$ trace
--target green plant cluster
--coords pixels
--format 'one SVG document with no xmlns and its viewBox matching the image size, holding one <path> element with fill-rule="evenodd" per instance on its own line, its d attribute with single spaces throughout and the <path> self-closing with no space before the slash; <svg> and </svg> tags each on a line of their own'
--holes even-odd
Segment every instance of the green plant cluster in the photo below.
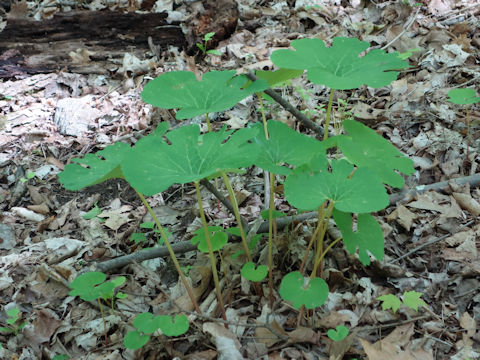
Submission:
<svg viewBox="0 0 480 360">
<path fill-rule="evenodd" d="M 280 296 L 297 308 L 315 309 L 328 299 L 328 285 L 318 274 L 323 259 L 328 251 L 343 238 L 346 249 L 352 254 L 357 252 L 361 262 L 368 266 L 372 256 L 380 260 L 384 257 L 384 240 L 380 226 L 371 213 L 387 208 L 389 201 L 385 184 L 398 189 L 404 186 L 403 175 L 414 173 L 413 163 L 384 138 L 361 123 L 348 119 L 343 122 L 344 134 L 328 137 L 334 91 L 355 89 L 362 86 L 383 87 L 397 79 L 398 71 L 409 66 L 397 53 L 387 53 L 382 50 L 373 50 L 360 57 L 370 45 L 357 39 L 338 37 L 329 48 L 321 39 L 303 39 L 292 41 L 292 50 L 276 50 L 270 58 L 280 70 L 272 72 L 257 72 L 258 80 L 253 82 L 233 71 L 209 71 L 198 81 L 193 72 L 177 71 L 163 74 L 146 84 L 141 96 L 145 102 L 161 108 L 177 109 L 177 120 L 204 115 L 209 131 L 203 134 L 198 125 L 187 125 L 171 130 L 168 123 L 160 123 L 155 131 L 141 139 L 132 147 L 120 141 L 96 153 L 73 159 L 58 178 L 66 189 L 77 190 L 114 178 L 124 178 L 135 190 L 152 217 L 197 312 L 201 311 L 170 244 L 169 237 L 144 198 L 164 191 L 174 184 L 194 183 L 203 226 L 192 237 L 201 252 L 208 252 L 220 308 L 224 311 L 217 271 L 217 261 L 228 238 L 224 229 L 209 226 L 206 220 L 200 190 L 200 181 L 222 178 L 229 195 L 238 225 L 233 232 L 241 237 L 245 262 L 240 275 L 256 284 L 268 277 L 271 307 L 274 297 L 272 248 L 274 243 L 276 213 L 273 189 L 277 181 L 283 180 L 285 198 L 291 206 L 301 210 L 314 210 L 318 212 L 318 223 L 300 268 L 284 276 L 278 289 Z M 325 121 L 325 137 L 321 140 L 296 132 L 279 120 L 266 120 L 262 99 L 264 90 L 299 76 L 305 72 L 309 81 L 329 87 L 330 92 Z M 264 243 L 248 237 L 242 226 L 235 196 L 227 175 L 232 172 L 240 172 L 249 166 L 257 166 L 269 173 L 270 189 L 270 204 L 267 214 L 269 224 L 268 241 Z M 213 132 L 209 114 L 228 109 L 251 94 L 258 94 L 263 122 L 235 131 L 223 127 Z M 134 320 L 135 332 L 128 333 L 124 343 L 129 349 L 143 346 L 157 329 L 169 336 L 180 335 L 188 330 L 187 317 L 163 318 L 144 312 Z M 328 242 L 326 231 L 330 218 L 334 220 L 343 237 Z M 268 264 L 256 263 L 258 245 L 268 246 Z M 313 252 L 313 271 L 305 275 L 307 254 Z M 106 294 L 95 287 L 88 287 L 88 299 Z M 338 339 L 345 335 L 343 330 L 330 336 Z M 335 158 L 326 154 L 336 153 Z"/>
</svg>

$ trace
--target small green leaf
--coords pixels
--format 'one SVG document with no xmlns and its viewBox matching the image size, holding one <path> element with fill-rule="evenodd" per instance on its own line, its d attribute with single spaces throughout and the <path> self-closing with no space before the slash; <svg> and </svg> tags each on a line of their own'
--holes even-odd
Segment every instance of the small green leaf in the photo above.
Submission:
<svg viewBox="0 0 480 360">
<path fill-rule="evenodd" d="M 55 355 L 52 359 L 53 360 L 66 360 L 70 359 L 69 355 L 65 354 L 59 354 Z"/>
<path fill-rule="evenodd" d="M 377 300 L 382 301 L 382 310 L 385 310 L 392 309 L 395 314 L 402 304 L 401 300 L 399 298 L 392 294 L 387 294 L 381 296 L 377 298 Z"/>
<path fill-rule="evenodd" d="M 354 254 L 358 246 L 360 262 L 365 265 L 370 265 L 369 251 L 377 260 L 382 260 L 384 257 L 384 239 L 382 229 L 373 216 L 369 214 L 358 214 L 357 225 L 357 231 L 352 231 L 352 218 L 351 214 L 335 210 L 334 209 L 333 216 L 335 221 L 339 229 L 341 230 L 346 249 L 348 250 L 350 254 Z"/>
<path fill-rule="evenodd" d="M 10 333 L 13 333 L 14 331 L 13 329 L 5 327 L 0 327 L 0 332 L 2 331 Z"/>
<path fill-rule="evenodd" d="M 162 315 L 158 316 L 158 320 L 159 326 L 162 332 L 167 336 L 178 336 L 183 334 L 187 332 L 189 328 L 189 324 L 187 316 L 183 314 L 177 314 L 172 320 L 172 316 Z"/>
<path fill-rule="evenodd" d="M 475 90 L 470 88 L 464 88 L 460 89 L 454 89 L 450 90 L 448 94 L 449 98 L 448 100 L 453 103 L 456 104 L 460 104 L 467 105 L 476 103 L 480 101 L 480 97 L 476 97 Z"/>
<path fill-rule="evenodd" d="M 211 54 L 219 56 L 223 55 L 222 54 L 220 51 L 214 49 L 206 51 L 206 54 Z"/>
<path fill-rule="evenodd" d="M 155 227 L 155 223 L 153 222 L 144 222 L 140 224 L 140 228 L 151 229 L 153 229 Z"/>
<path fill-rule="evenodd" d="M 141 242 L 143 242 L 147 240 L 145 234 L 141 233 L 132 233 L 130 237 L 130 240 L 134 241 L 137 244 Z"/>
<path fill-rule="evenodd" d="M 145 335 L 138 331 L 129 331 L 124 338 L 124 346 L 129 349 L 136 350 L 141 348 L 142 347 L 149 341 L 150 337 L 149 335 Z"/>
<path fill-rule="evenodd" d="M 87 154 L 83 159 L 75 158 L 71 160 L 73 164 L 68 164 L 62 172 L 58 175 L 60 183 L 67 189 L 72 191 L 79 190 L 85 187 L 100 183 L 111 178 L 124 178 L 120 168 L 120 164 L 126 155 L 131 150 L 130 146 L 124 143 L 119 142 L 109 146 L 104 149 L 94 154 Z"/>
<path fill-rule="evenodd" d="M 134 326 L 140 331 L 146 334 L 151 334 L 158 330 L 160 326 L 159 325 L 159 316 L 152 316 L 154 315 L 148 312 L 146 312 L 138 315 L 135 319 L 133 323 Z"/>
<path fill-rule="evenodd" d="M 322 278 L 313 278 L 306 287 L 305 284 L 306 280 L 300 272 L 291 272 L 282 279 L 279 291 L 282 298 L 287 301 L 291 301 L 294 308 L 298 309 L 303 305 L 308 309 L 312 309 L 321 305 L 324 304 L 328 297 L 328 291 L 329 291 L 327 283 Z"/>
<path fill-rule="evenodd" d="M 405 156 L 389 142 L 374 131 L 366 126 L 356 121 L 346 119 L 343 123 L 346 130 L 350 136 L 339 136 L 337 139 L 338 146 L 349 161 L 360 167 L 368 167 L 376 173 L 384 183 L 399 188 L 403 187 L 404 183 L 403 177 L 396 172 L 396 170 L 406 175 L 412 174 L 415 170 L 413 166 L 413 161 Z"/>
<path fill-rule="evenodd" d="M 209 226 L 208 228 L 213 252 L 214 251 L 218 251 L 227 243 L 228 239 L 228 235 L 224 232 L 222 227 L 216 226 Z M 195 236 L 190 240 L 192 244 L 198 244 L 198 248 L 201 252 L 208 253 L 209 251 L 206 239 L 204 229 L 200 228 L 194 231 Z"/>
<path fill-rule="evenodd" d="M 286 216 L 286 214 L 280 211 L 274 210 L 273 209 L 272 215 L 274 219 L 284 217 Z M 265 220 L 269 219 L 269 209 L 268 209 L 260 212 L 260 216 Z"/>
<path fill-rule="evenodd" d="M 212 39 L 214 37 L 215 33 L 216 32 L 210 32 L 206 34 L 205 33 L 203 40 L 207 42 L 208 41 Z"/>
<path fill-rule="evenodd" d="M 337 342 L 342 340 L 346 338 L 349 332 L 348 328 L 342 325 L 340 325 L 336 327 L 336 330 L 333 329 L 329 329 L 327 332 L 327 336 L 332 340 Z"/>
<path fill-rule="evenodd" d="M 97 202 L 95 202 L 94 207 L 82 216 L 82 218 L 86 220 L 90 220 L 101 214 L 102 210 L 98 207 Z"/>
<path fill-rule="evenodd" d="M 282 49 L 273 52 L 271 56 L 272 62 L 279 67 L 291 69 L 306 69 L 308 78 L 312 82 L 324 85 L 333 89 L 343 90 L 354 89 L 364 85 L 376 88 L 385 86 L 397 79 L 398 71 L 393 70 L 408 68 L 408 63 L 398 58 L 398 53 L 388 53 L 380 49 L 373 50 L 362 56 L 358 56 L 369 47 L 369 43 L 353 38 L 338 37 L 333 39 L 332 47 L 327 48 L 321 39 L 303 39 L 291 41 L 291 45 L 295 50 Z"/>
<path fill-rule="evenodd" d="M 298 166 L 309 162 L 312 157 L 325 154 L 325 150 L 321 142 L 313 138 L 297 132 L 282 122 L 278 121 L 269 120 L 267 124 L 269 135 L 269 140 L 266 139 L 263 129 L 263 125 L 259 123 L 255 126 L 259 134 L 254 139 L 258 147 L 258 156 L 256 160 L 255 165 L 276 174 L 288 175 L 292 170 L 282 165 L 286 164 Z"/>
<path fill-rule="evenodd" d="M 236 71 L 212 71 L 204 74 L 201 81 L 197 81 L 194 72 L 178 71 L 165 73 L 146 84 L 142 93 L 142 98 L 145 102 L 161 108 L 171 109 L 176 108 L 180 108 L 176 115 L 177 119 L 185 119 L 214 112 L 224 111 L 234 106 L 241 100 L 252 94 L 256 89 L 251 88 L 243 89 L 246 79 L 240 76 L 235 77 Z"/>
<path fill-rule="evenodd" d="M 17 320 L 20 313 L 20 310 L 17 308 L 13 308 L 9 310 L 8 309 L 7 314 L 9 317 L 14 319 Z"/>
<path fill-rule="evenodd" d="M 330 173 L 327 168 L 325 158 L 318 159 L 314 159 L 309 166 L 305 165 L 296 168 L 286 179 L 284 185 L 285 196 L 288 202 L 299 209 L 316 209 L 327 200 L 334 201 L 336 209 L 346 212 L 359 213 L 366 213 L 381 210 L 389 204 L 389 198 L 383 185 L 376 175 L 370 170 L 366 168 L 360 168 L 353 172 L 353 165 L 344 160 L 332 160 Z M 312 167 L 317 168 L 312 171 Z"/>
<path fill-rule="evenodd" d="M 424 300 L 419 298 L 424 294 L 414 291 L 408 291 L 404 293 L 403 298 L 403 304 L 408 307 L 416 311 L 418 311 L 418 307 L 421 306 L 427 307 L 427 305 Z"/>
<path fill-rule="evenodd" d="M 255 264 L 252 262 L 246 262 L 248 263 L 244 264 L 241 270 L 241 276 L 250 281 L 257 282 L 264 280 L 268 273 L 268 267 L 265 265 L 260 265 L 256 268 Z"/>
<path fill-rule="evenodd" d="M 72 289 L 69 293 L 70 296 L 79 296 L 82 300 L 86 301 L 90 301 L 98 299 L 101 295 L 102 288 L 99 289 L 96 285 L 100 284 L 104 282 L 106 278 L 105 274 L 101 272 L 89 272 L 78 276 L 71 282 L 70 287 Z"/>
</svg>

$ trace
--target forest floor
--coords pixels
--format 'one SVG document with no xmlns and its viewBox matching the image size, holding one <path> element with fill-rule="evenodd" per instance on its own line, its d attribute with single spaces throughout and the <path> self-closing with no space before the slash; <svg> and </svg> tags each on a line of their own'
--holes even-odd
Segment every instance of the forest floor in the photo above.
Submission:
<svg viewBox="0 0 480 360">
<path fill-rule="evenodd" d="M 448 102 L 448 92 L 455 88 L 473 88 L 478 94 L 480 81 L 480 5 L 476 0 L 369 1 L 325 0 L 272 1 L 238 0 L 239 21 L 233 34 L 214 46 L 221 54 L 189 55 L 176 47 L 124 57 L 124 62 L 105 74 L 62 71 L 17 75 L 0 82 L 0 325 L 12 330 L 0 330 L 0 359 L 242 359 L 449 359 L 480 359 L 480 188 L 480 103 L 468 107 Z M 274 306 L 270 309 L 268 296 L 259 296 L 250 285 L 240 279 L 237 260 L 231 257 L 241 245 L 233 240 L 222 252 L 229 271 L 223 287 L 229 328 L 224 328 L 216 303 L 207 257 L 188 244 L 193 232 L 201 226 L 193 184 L 177 185 L 149 199 L 157 215 L 179 245 L 177 253 L 193 284 L 202 291 L 199 300 L 207 315 L 195 315 L 191 302 L 178 300 L 186 296 L 168 256 L 103 267 L 103 262 L 157 246 L 157 235 L 139 225 L 148 220 L 147 211 L 126 181 L 115 179 L 74 192 L 63 189 L 57 178 L 70 159 L 92 153 L 118 141 L 133 145 L 161 121 L 169 121 L 171 129 L 182 126 L 174 111 L 156 109 L 141 100 L 142 89 L 151 78 L 168 71 L 185 70 L 200 74 L 213 70 L 237 69 L 241 72 L 275 69 L 269 55 L 278 48 L 288 48 L 293 39 L 318 37 L 330 45 L 334 37 L 353 37 L 390 52 L 408 53 L 409 65 L 389 86 L 376 89 L 368 87 L 335 92 L 332 113 L 335 125 L 352 118 L 375 130 L 413 160 L 416 172 L 407 178 L 402 194 L 389 188 L 391 205 L 375 215 L 385 237 L 385 258 L 366 267 L 340 244 L 332 249 L 323 262 L 323 274 L 331 290 L 326 304 L 305 315 L 282 300 L 277 290 L 283 275 L 299 266 L 316 225 L 315 218 L 295 219 L 279 230 L 275 245 Z M 140 350 L 127 350 L 122 342 L 137 314 L 148 311 L 154 314 L 173 314 L 180 309 L 191 318 L 189 332 L 173 339 L 158 335 Z M 87 302 L 70 295 L 70 282 L 87 269 L 102 270 L 111 278 L 123 275 L 127 279 L 120 289 L 128 297 L 115 300 L 114 310 L 104 305 L 105 323 L 97 302 Z M 330 89 L 308 82 L 305 75 L 276 90 L 313 122 L 323 126 Z M 230 177 L 241 206 L 241 214 L 253 227 L 266 207 L 264 170 L 253 168 Z M 254 95 L 233 108 L 211 117 L 214 130 L 226 125 L 234 130 L 261 120 Z M 46 0 L 13 4 L 9 12 L 23 13 L 38 20 L 72 10 L 64 1 Z M 210 191 L 201 189 L 209 225 L 234 226 L 236 219 Z M 201 2 L 159 1 L 171 18 L 186 22 L 203 11 Z M 297 131 L 319 137 L 273 100 L 266 105 L 267 117 L 280 120 Z M 81 11 L 110 10 L 133 11 L 138 4 L 119 3 L 104 5 L 99 1 L 81 3 Z M 288 216 L 297 214 L 277 187 L 275 208 Z M 333 341 L 326 332 L 344 324 L 351 332 L 344 340 Z M 404 301 L 396 312 L 377 298 L 389 293 Z M 90 57 L 80 50 L 71 59 L 87 65 Z M 265 261 L 265 241 L 257 245 L 259 261 Z M 408 302 L 406 293 L 420 294 L 415 306 Z M 132 241 L 132 234 L 144 232 L 145 242 Z M 8 310 L 20 310 L 8 323 Z M 219 182 L 216 187 L 226 196 L 226 191 Z M 259 285 L 268 295 L 268 283 Z M 407 190 L 417 190 L 406 197 Z"/>
</svg>

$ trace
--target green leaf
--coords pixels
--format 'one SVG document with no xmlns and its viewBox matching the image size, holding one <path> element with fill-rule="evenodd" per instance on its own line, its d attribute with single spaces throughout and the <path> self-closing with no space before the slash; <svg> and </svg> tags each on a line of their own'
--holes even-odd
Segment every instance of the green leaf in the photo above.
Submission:
<svg viewBox="0 0 480 360">
<path fill-rule="evenodd" d="M 2 331 L 10 333 L 13 333 L 14 331 L 15 330 L 10 328 L 4 327 L 0 327 L 0 332 Z"/>
<path fill-rule="evenodd" d="M 342 325 L 340 325 L 336 327 L 336 330 L 332 329 L 329 329 L 327 332 L 327 336 L 332 340 L 338 342 L 336 341 L 340 341 L 346 338 L 349 332 L 348 328 Z"/>
<path fill-rule="evenodd" d="M 8 309 L 7 314 L 8 316 L 13 319 L 18 320 L 19 314 L 20 314 L 20 310 L 17 308 L 13 308 L 9 310 Z"/>
<path fill-rule="evenodd" d="M 131 240 L 135 242 L 135 244 L 146 241 L 147 239 L 145 235 L 146 234 L 140 233 L 132 233 L 130 237 L 130 241 Z"/>
<path fill-rule="evenodd" d="M 104 282 L 106 278 L 105 274 L 101 272 L 89 272 L 78 276 L 71 282 L 70 287 L 72 289 L 69 293 L 70 296 L 79 296 L 82 300 L 86 301 L 90 301 L 98 299 L 102 294 L 105 288 L 95 286 Z"/>
<path fill-rule="evenodd" d="M 200 180 L 210 175 L 225 169 L 247 167 L 253 164 L 257 155 L 257 147 L 253 144 L 247 142 L 256 135 L 257 129 L 241 129 L 235 132 L 227 131 L 225 127 L 219 131 L 200 135 L 200 129 L 198 125 L 190 125 L 181 127 L 169 132 L 166 136 L 171 143 L 169 146 L 159 135 L 149 135 L 140 140 L 122 163 L 122 169 L 126 179 L 130 185 L 147 196 L 162 192 L 175 183 L 181 184 Z"/>
<path fill-rule="evenodd" d="M 379 49 L 373 50 L 362 57 L 358 56 L 369 47 L 369 43 L 353 38 L 338 37 L 333 39 L 333 47 L 327 48 L 321 39 L 302 39 L 292 41 L 291 46 L 296 50 L 289 50 L 285 49 L 274 51 L 271 56 L 272 62 L 279 67 L 283 68 L 307 70 L 308 79 L 312 82 L 324 85 L 332 89 L 345 90 L 357 88 L 364 84 L 376 88 L 385 86 L 397 79 L 398 72 L 393 70 L 408 68 L 408 63 L 398 58 L 398 53 L 388 53 Z"/>
<path fill-rule="evenodd" d="M 343 212 L 362 213 L 373 212 L 385 208 L 389 203 L 389 198 L 383 185 L 376 175 L 370 170 L 365 168 L 359 168 L 353 174 L 353 165 L 344 160 L 332 160 L 330 173 L 325 163 L 325 159 L 321 158 L 319 162 L 315 158 L 310 165 L 303 165 L 295 169 L 286 179 L 284 185 L 285 196 L 288 202 L 299 209 L 316 209 L 327 199 L 335 203 L 335 208 Z"/>
<path fill-rule="evenodd" d="M 335 221 L 339 229 L 341 230 L 346 249 L 350 254 L 354 254 L 358 246 L 360 262 L 365 265 L 370 265 L 370 258 L 368 252 L 370 252 L 376 259 L 381 260 L 384 258 L 384 239 L 382 229 L 373 216 L 369 214 L 358 214 L 357 225 L 357 231 L 352 231 L 352 218 L 351 214 L 335 210 L 334 209 L 333 216 Z"/>
<path fill-rule="evenodd" d="M 221 111 L 229 109 L 254 92 L 252 88 L 243 89 L 246 80 L 242 77 L 235 77 L 236 71 L 212 71 L 204 74 L 201 81 L 197 81 L 194 72 L 178 71 L 165 73 L 146 84 L 142 93 L 142 98 L 145 102 L 161 108 L 171 109 L 174 108 L 180 108 L 176 115 L 177 119 L 185 119 L 209 113 Z"/>
<path fill-rule="evenodd" d="M 427 307 L 427 305 L 424 300 L 419 298 L 423 295 L 421 292 L 411 291 L 406 291 L 403 296 L 403 304 L 408 307 L 416 311 L 418 311 L 418 307 L 421 306 Z"/>
<path fill-rule="evenodd" d="M 134 326 L 140 331 L 146 334 L 151 334 L 158 330 L 160 328 L 159 321 L 159 316 L 152 316 L 154 315 L 148 312 L 146 312 L 138 315 L 135 319 L 133 323 Z"/>
<path fill-rule="evenodd" d="M 257 282 L 264 280 L 268 273 L 268 267 L 265 265 L 260 265 L 256 268 L 255 264 L 252 262 L 246 262 L 248 263 L 244 264 L 241 270 L 241 276 L 250 281 Z"/>
<path fill-rule="evenodd" d="M 271 71 L 257 70 L 255 74 L 258 78 L 266 81 L 270 87 L 274 87 L 276 85 L 281 84 L 291 79 L 296 78 L 302 75 L 304 71 L 302 68 L 302 70 L 288 69 L 282 68 L 275 71 Z"/>
<path fill-rule="evenodd" d="M 260 133 L 254 140 L 258 146 L 258 157 L 255 162 L 255 165 L 276 174 L 288 175 L 291 171 L 290 169 L 281 165 L 286 164 L 297 166 L 307 163 L 314 156 L 320 154 L 325 154 L 325 150 L 321 142 L 313 138 L 297 132 L 282 122 L 270 120 L 267 123 L 270 139 L 266 140 L 263 129 L 263 125 L 259 123 L 255 127 Z"/>
<path fill-rule="evenodd" d="M 154 229 L 155 225 L 155 223 L 153 222 L 143 222 L 140 224 L 140 228 L 150 229 Z"/>
<path fill-rule="evenodd" d="M 329 291 L 327 283 L 322 278 L 313 278 L 305 288 L 305 280 L 306 280 L 300 272 L 291 272 L 282 279 L 279 291 L 282 298 L 287 301 L 291 301 L 294 308 L 298 309 L 303 305 L 308 309 L 312 309 L 321 305 L 324 304 L 328 297 L 328 291 Z"/>
<path fill-rule="evenodd" d="M 54 356 L 51 360 L 66 360 L 70 359 L 69 355 L 65 354 L 58 354 Z"/>
<path fill-rule="evenodd" d="M 377 300 L 382 301 L 382 310 L 385 310 L 392 309 L 395 314 L 398 309 L 399 309 L 402 303 L 401 300 L 394 295 L 392 294 L 387 294 L 381 296 L 377 298 Z"/>
<path fill-rule="evenodd" d="M 219 56 L 223 55 L 222 54 L 220 51 L 214 49 L 206 51 L 206 54 L 211 54 Z"/>
<path fill-rule="evenodd" d="M 222 227 L 216 226 L 209 226 L 208 228 L 213 252 L 214 251 L 218 251 L 227 243 L 228 239 L 228 235 L 224 232 Z M 206 239 L 204 229 L 200 228 L 194 231 L 195 236 L 190 240 L 192 244 L 198 244 L 198 250 L 204 253 L 208 253 L 209 251 Z"/>
<path fill-rule="evenodd" d="M 178 336 L 183 334 L 187 332 L 189 328 L 189 324 L 187 316 L 183 314 L 177 314 L 172 320 L 172 316 L 162 315 L 158 316 L 158 320 L 159 326 L 162 332 L 167 336 Z"/>
<path fill-rule="evenodd" d="M 82 218 L 86 220 L 90 220 L 94 218 L 102 212 L 102 210 L 98 207 L 97 202 L 95 202 L 94 207 L 82 216 Z"/>
<path fill-rule="evenodd" d="M 449 99 L 447 100 L 455 104 L 461 104 L 465 105 L 472 104 L 476 103 L 480 101 L 480 97 L 476 97 L 475 94 L 476 96 L 475 90 L 470 88 L 464 88 L 460 89 L 453 89 L 448 92 Z"/>
<path fill-rule="evenodd" d="M 368 127 L 356 121 L 350 120 L 345 120 L 343 124 L 345 129 L 351 136 L 339 136 L 337 139 L 338 146 L 349 161 L 360 167 L 367 167 L 373 170 L 380 178 L 386 184 L 399 188 L 403 187 L 404 183 L 403 177 L 394 170 L 397 170 L 406 175 L 410 175 L 415 171 L 412 160 L 406 157 L 384 138 Z"/>
<path fill-rule="evenodd" d="M 130 146 L 124 143 L 119 142 L 109 146 L 104 149 L 94 154 L 87 154 L 83 159 L 77 158 L 72 159 L 73 164 L 68 164 L 62 172 L 58 175 L 60 183 L 67 189 L 72 191 L 79 190 L 85 187 L 100 183 L 111 178 L 124 178 L 119 165 L 127 154 L 131 150 Z"/>
<path fill-rule="evenodd" d="M 272 218 L 276 219 L 277 218 L 285 217 L 286 215 L 286 214 L 280 211 L 274 210 L 272 212 Z M 268 209 L 260 212 L 260 216 L 265 220 L 269 219 L 269 209 Z"/>
<path fill-rule="evenodd" d="M 124 346 L 129 349 L 136 350 L 141 348 L 142 347 L 149 341 L 150 337 L 147 335 L 145 335 L 138 331 L 129 331 L 124 338 Z"/>
</svg>

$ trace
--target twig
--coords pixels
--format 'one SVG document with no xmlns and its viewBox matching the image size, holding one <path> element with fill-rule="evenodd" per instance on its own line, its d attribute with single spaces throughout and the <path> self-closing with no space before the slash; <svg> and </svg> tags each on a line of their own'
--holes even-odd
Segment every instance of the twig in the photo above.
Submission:
<svg viewBox="0 0 480 360">
<path fill-rule="evenodd" d="M 404 258 L 428 246 L 438 242 L 454 234 L 449 233 L 440 237 L 433 239 L 422 244 L 408 252 L 399 257 L 394 259 L 387 264 L 392 264 L 399 261 Z M 460 226 L 458 230 L 459 230 L 467 226 L 468 226 L 474 222 L 474 220 L 471 220 L 466 223 Z"/>
<path fill-rule="evenodd" d="M 302 122 L 304 126 L 308 128 L 313 130 L 318 133 L 321 138 L 324 134 L 324 129 L 320 126 L 314 122 L 309 119 L 297 109 L 293 106 L 276 92 L 272 89 L 269 88 L 263 91 L 271 97 L 285 109 L 295 116 L 298 120 Z M 252 73 L 246 73 L 246 75 L 250 80 L 255 81 L 259 79 Z"/>
<path fill-rule="evenodd" d="M 402 32 L 401 32 L 393 39 L 387 44 L 380 49 L 384 50 L 387 49 L 389 47 L 402 36 L 405 34 L 414 22 L 420 10 L 420 8 L 417 8 L 416 12 L 413 14 L 407 22 Z"/>
</svg>

